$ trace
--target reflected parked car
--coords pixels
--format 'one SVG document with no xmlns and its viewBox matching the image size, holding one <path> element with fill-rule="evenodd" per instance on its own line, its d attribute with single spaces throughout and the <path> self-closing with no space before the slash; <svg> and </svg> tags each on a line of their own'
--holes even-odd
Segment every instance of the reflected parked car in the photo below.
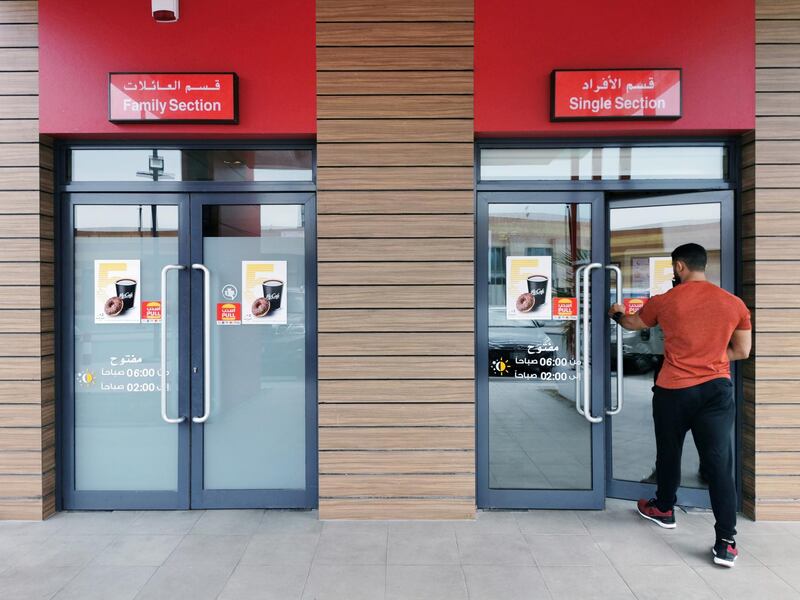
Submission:
<svg viewBox="0 0 800 600">
<path fill-rule="evenodd" d="M 489 377 L 514 377 L 514 373 L 537 374 L 553 371 L 553 359 L 557 358 L 558 348 L 544 329 L 544 322 L 533 320 L 507 320 L 504 307 L 491 307 L 489 311 L 489 333 L 488 337 L 489 353 Z"/>
</svg>

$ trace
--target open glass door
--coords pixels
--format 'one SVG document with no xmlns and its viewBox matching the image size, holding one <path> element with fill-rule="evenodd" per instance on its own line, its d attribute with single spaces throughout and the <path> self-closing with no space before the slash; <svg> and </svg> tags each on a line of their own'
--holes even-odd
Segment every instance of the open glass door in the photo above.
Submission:
<svg viewBox="0 0 800 600">
<path fill-rule="evenodd" d="M 592 298 L 592 289 L 603 289 L 603 265 L 596 261 L 603 255 L 603 226 L 602 193 L 480 193 L 478 201 L 477 302 L 478 456 L 478 505 L 484 508 L 601 508 L 604 500 L 604 477 L 602 368 L 592 370 L 592 356 L 603 365 L 604 341 L 601 328 L 605 320 L 602 295 Z"/>
<path fill-rule="evenodd" d="M 635 312 L 653 295 L 671 288 L 672 270 L 670 255 L 674 247 L 691 242 L 699 243 L 708 250 L 708 280 L 734 293 L 733 194 L 730 190 L 639 198 L 614 199 L 609 202 L 609 264 L 620 268 L 623 288 L 615 290 L 615 280 L 611 279 L 611 291 L 615 294 L 619 291 L 629 312 Z M 622 333 L 621 370 L 619 365 L 616 327 L 610 327 L 610 374 L 607 391 L 617 414 L 608 417 L 608 496 L 631 499 L 653 497 L 655 489 L 655 467 L 656 449 L 652 415 L 652 388 L 663 358 L 663 334 L 657 326 L 643 331 Z M 682 480 L 677 502 L 683 505 L 709 507 L 707 485 L 694 443 L 689 431 L 682 456 Z M 622 373 L 623 400 L 621 407 L 618 391 L 618 372 Z"/>
</svg>

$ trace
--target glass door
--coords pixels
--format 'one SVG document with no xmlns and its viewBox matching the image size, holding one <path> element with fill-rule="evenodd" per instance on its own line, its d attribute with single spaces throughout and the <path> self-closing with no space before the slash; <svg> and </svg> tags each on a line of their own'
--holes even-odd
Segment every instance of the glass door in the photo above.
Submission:
<svg viewBox="0 0 800 600">
<path fill-rule="evenodd" d="M 312 507 L 316 502 L 316 481 L 315 304 L 313 194 L 302 196 L 283 194 L 192 194 L 192 368 L 192 506 L 198 508 L 233 507 Z"/>
<path fill-rule="evenodd" d="M 654 294 L 662 293 L 671 287 L 672 271 L 670 255 L 675 246 L 691 242 L 699 243 L 708 250 L 708 280 L 734 293 L 733 213 L 733 193 L 729 191 L 710 192 L 654 196 L 643 198 L 612 199 L 609 203 L 609 264 L 620 268 L 622 277 L 621 289 L 612 278 L 610 284 L 615 296 L 619 292 L 628 311 L 635 312 Z M 636 332 L 623 331 L 621 349 L 617 344 L 617 327 L 611 328 L 607 394 L 616 410 L 608 418 L 608 496 L 632 499 L 653 497 L 655 490 L 655 458 L 656 450 L 651 408 L 652 388 L 663 359 L 663 333 L 656 327 Z M 682 482 L 678 494 L 678 504 L 709 507 L 707 485 L 694 443 L 689 431 L 682 456 Z M 622 399 L 618 397 L 620 376 Z"/>
<path fill-rule="evenodd" d="M 603 400 L 605 303 L 595 290 L 604 289 L 603 234 L 604 213 L 601 193 L 482 193 L 478 194 L 477 299 L 478 505 L 483 508 L 602 508 L 605 495 Z"/>
</svg>

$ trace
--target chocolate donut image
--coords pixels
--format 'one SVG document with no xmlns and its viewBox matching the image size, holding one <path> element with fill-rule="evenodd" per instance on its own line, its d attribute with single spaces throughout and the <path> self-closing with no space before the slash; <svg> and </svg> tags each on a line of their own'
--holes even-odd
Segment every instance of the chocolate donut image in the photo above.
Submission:
<svg viewBox="0 0 800 600">
<path fill-rule="evenodd" d="M 124 303 L 122 299 L 116 296 L 110 298 L 105 302 L 104 307 L 104 311 L 106 315 L 112 317 L 117 316 L 123 311 Z"/>
<path fill-rule="evenodd" d="M 261 317 L 266 316 L 270 309 L 270 301 L 264 298 L 257 298 L 253 303 L 251 308 L 251 312 L 254 317 Z"/>
<path fill-rule="evenodd" d="M 527 312 L 531 311 L 534 306 L 535 302 L 534 298 L 532 294 L 528 292 L 522 294 L 517 298 L 516 303 L 516 310 L 519 312 Z"/>
</svg>

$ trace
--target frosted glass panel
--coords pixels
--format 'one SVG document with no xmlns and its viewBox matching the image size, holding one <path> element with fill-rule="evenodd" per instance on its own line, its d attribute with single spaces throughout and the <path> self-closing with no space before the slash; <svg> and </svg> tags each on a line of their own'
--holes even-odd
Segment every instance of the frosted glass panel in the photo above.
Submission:
<svg viewBox="0 0 800 600">
<path fill-rule="evenodd" d="M 204 489 L 305 489 L 305 433 L 306 413 L 305 390 L 305 240 L 303 207 L 295 205 L 219 205 L 203 207 L 203 262 L 211 272 L 212 303 L 241 303 L 242 324 L 224 325 L 213 322 L 211 337 L 211 414 L 204 427 Z M 268 315 L 246 321 L 255 295 L 261 296 L 261 280 L 255 290 L 244 283 L 242 260 L 286 265 L 286 273 L 274 276 L 284 281 L 280 309 L 275 311 L 275 297 Z M 231 288 L 236 287 L 236 298 L 231 298 Z"/>
<path fill-rule="evenodd" d="M 160 298 L 160 271 L 164 265 L 178 262 L 178 210 L 176 206 L 124 205 L 107 206 L 79 205 L 74 210 L 75 346 L 75 481 L 77 490 L 177 490 L 178 427 L 165 423 L 160 417 L 160 332 L 158 324 L 141 320 L 141 304 Z M 96 310 L 96 294 L 116 298 L 114 284 L 105 284 L 98 280 L 96 260 L 112 262 L 110 275 L 136 279 L 131 307 L 118 312 L 112 301 L 108 313 Z M 178 347 L 173 343 L 168 349 L 168 404 L 170 415 L 178 415 Z M 177 339 L 177 273 L 171 272 L 168 281 L 167 309 L 170 338 Z"/>
</svg>

